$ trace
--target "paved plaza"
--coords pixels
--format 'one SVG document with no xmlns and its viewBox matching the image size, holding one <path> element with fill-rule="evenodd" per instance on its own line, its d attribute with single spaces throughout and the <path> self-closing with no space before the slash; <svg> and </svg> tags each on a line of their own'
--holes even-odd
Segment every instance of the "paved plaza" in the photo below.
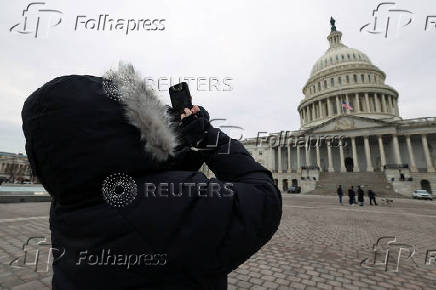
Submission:
<svg viewBox="0 0 436 290">
<path fill-rule="evenodd" d="M 280 228 L 271 241 L 249 260 L 229 275 L 229 289 L 436 289 L 436 261 L 430 257 L 436 257 L 436 202 L 395 199 L 393 207 L 382 206 L 380 199 L 378 207 L 339 206 L 334 197 L 294 195 L 285 195 L 283 201 L 283 216 Z M 19 263 L 8 265 L 16 257 L 23 256 L 23 245 L 29 237 L 49 236 L 48 223 L 48 203 L 24 203 L 20 204 L 0 204 L 0 289 L 47 289 L 50 285 L 51 273 L 37 273 L 32 266 L 20 267 Z M 389 248 L 389 257 L 385 263 L 386 252 Z M 378 244 L 374 247 L 378 239 L 384 237 Z"/>
</svg>

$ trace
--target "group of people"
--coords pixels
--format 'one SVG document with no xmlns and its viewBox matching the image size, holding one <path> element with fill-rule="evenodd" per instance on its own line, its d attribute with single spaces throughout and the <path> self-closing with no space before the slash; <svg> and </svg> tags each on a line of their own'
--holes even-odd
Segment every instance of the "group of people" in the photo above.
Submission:
<svg viewBox="0 0 436 290">
<path fill-rule="evenodd" d="M 356 191 L 355 191 L 353 186 L 351 186 L 348 190 L 349 204 L 352 205 L 357 204 L 356 199 Z M 360 206 L 364 206 L 364 191 L 361 187 L 360 184 L 357 189 L 357 200 Z M 370 205 L 374 205 L 377 206 L 376 198 L 376 194 L 375 193 L 372 189 L 368 189 L 368 196 L 370 201 Z M 339 199 L 339 203 L 343 206 L 343 192 L 342 185 L 339 185 L 337 189 L 337 194 Z"/>
</svg>

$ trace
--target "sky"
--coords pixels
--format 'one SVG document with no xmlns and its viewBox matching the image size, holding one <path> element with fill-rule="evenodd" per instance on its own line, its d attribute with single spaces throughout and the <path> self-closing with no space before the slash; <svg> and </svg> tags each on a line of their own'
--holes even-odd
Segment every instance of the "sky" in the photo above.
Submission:
<svg viewBox="0 0 436 290">
<path fill-rule="evenodd" d="M 360 50 L 370 57 L 372 62 L 387 74 L 386 83 L 399 91 L 400 114 L 404 119 L 435 116 L 436 99 L 434 79 L 436 64 L 436 26 L 436 2 L 432 0 L 408 1 L 394 1 L 393 9 L 409 11 L 400 13 L 379 10 L 379 23 L 391 17 L 387 38 L 381 24 L 376 28 L 381 34 L 368 33 L 370 25 L 361 31 L 363 25 L 374 22 L 373 11 L 382 1 L 312 0 L 301 1 L 277 0 L 239 1 L 235 0 L 207 1 L 194 0 L 152 1 L 148 0 L 114 1 L 47 1 L 33 5 L 24 13 L 27 17 L 27 24 L 24 28 L 23 10 L 33 1 L 3 0 L 0 19 L 0 151 L 23 152 L 25 141 L 21 127 L 21 110 L 26 97 L 45 83 L 58 76 L 74 74 L 102 75 L 109 69 L 115 69 L 120 61 L 132 63 L 147 81 L 157 89 L 164 103 L 169 103 L 168 78 L 176 82 L 180 78 L 191 78 L 190 85 L 194 103 L 203 105 L 213 118 L 226 119 L 214 122 L 214 126 L 237 126 L 243 129 L 222 129 L 234 137 L 253 137 L 260 131 L 272 133 L 284 130 L 295 130 L 301 127 L 297 107 L 304 97 L 302 91 L 313 65 L 328 48 L 327 36 L 330 32 L 330 16 L 335 17 L 337 29 L 343 33 L 342 41 L 346 45 Z M 95 29 L 100 15 L 107 15 L 105 29 Z M 116 30 L 112 24 L 119 20 L 120 24 Z"/>
</svg>

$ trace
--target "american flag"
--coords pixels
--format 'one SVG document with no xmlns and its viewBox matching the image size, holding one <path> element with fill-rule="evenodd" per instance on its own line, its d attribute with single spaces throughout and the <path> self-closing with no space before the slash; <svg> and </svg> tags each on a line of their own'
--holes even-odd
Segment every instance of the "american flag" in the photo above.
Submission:
<svg viewBox="0 0 436 290">
<path fill-rule="evenodd" d="M 353 110 L 353 108 L 348 104 L 344 101 L 342 101 L 342 107 L 346 110 Z"/>
</svg>

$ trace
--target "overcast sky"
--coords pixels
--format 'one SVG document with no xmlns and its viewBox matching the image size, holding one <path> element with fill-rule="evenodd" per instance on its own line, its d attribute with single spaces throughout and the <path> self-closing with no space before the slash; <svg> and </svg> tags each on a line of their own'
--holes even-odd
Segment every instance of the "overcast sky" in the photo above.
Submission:
<svg viewBox="0 0 436 290">
<path fill-rule="evenodd" d="M 107 69 L 115 68 L 119 60 L 133 63 L 144 76 L 152 77 L 156 81 L 161 77 L 218 78 L 220 91 L 203 91 L 209 84 L 203 81 L 199 91 L 191 84 L 194 102 L 205 106 L 213 118 L 226 118 L 226 122 L 216 124 L 240 126 L 244 131 L 234 131 L 231 135 L 255 136 L 258 131 L 276 132 L 282 130 L 296 130 L 301 126 L 296 108 L 303 97 L 302 89 L 316 60 L 328 49 L 327 37 L 330 31 L 329 16 L 335 17 L 337 29 L 343 32 L 343 44 L 363 51 L 381 69 L 387 73 L 387 83 L 400 93 L 400 114 L 405 118 L 436 116 L 435 72 L 436 64 L 436 28 L 430 23 L 425 32 L 427 15 L 436 15 L 436 0 L 396 1 L 396 9 L 408 10 L 414 14 L 381 13 L 379 19 L 392 15 L 388 38 L 359 29 L 364 25 L 375 21 L 371 13 L 381 1 L 312 0 L 300 1 L 236 1 L 195 1 L 191 0 L 175 1 L 49 1 L 28 13 L 28 32 L 34 30 L 34 21 L 40 16 L 39 36 L 35 38 L 33 33 L 23 34 L 23 11 L 31 1 L 7 0 L 2 5 L 0 21 L 0 151 L 24 152 L 24 139 L 21 128 L 21 108 L 27 96 L 46 82 L 60 75 L 75 74 L 102 75 Z M 76 16 L 83 16 L 79 20 L 98 19 L 100 14 L 108 14 L 111 19 L 165 19 L 157 31 L 135 30 L 126 35 L 125 30 L 99 31 L 84 28 L 81 22 L 75 32 Z M 161 91 L 162 100 L 168 104 L 169 98 L 167 91 Z M 411 16 L 412 22 L 407 27 L 401 27 Z M 41 11 L 37 9 L 53 9 L 63 13 Z M 221 83 L 226 77 L 228 86 Z M 53 27 L 61 19 L 61 23 Z"/>
</svg>

